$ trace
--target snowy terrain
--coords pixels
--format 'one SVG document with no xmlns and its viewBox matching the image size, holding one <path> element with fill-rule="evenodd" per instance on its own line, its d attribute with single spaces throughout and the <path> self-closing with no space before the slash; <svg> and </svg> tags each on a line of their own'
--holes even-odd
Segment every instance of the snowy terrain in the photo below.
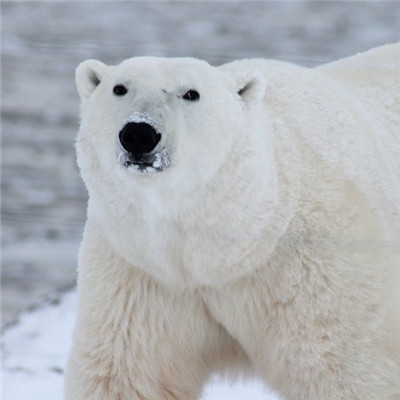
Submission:
<svg viewBox="0 0 400 400">
<path fill-rule="evenodd" d="M 3 368 L 3 400 L 62 400 L 63 386 L 63 373 L 71 344 L 71 337 L 77 303 L 76 292 L 72 291 L 64 295 L 59 304 L 49 304 L 35 311 L 23 315 L 19 324 L 9 329 L 3 337 L 3 349 L 4 353 Z M 237 383 L 232 386 L 227 383 L 216 381 L 207 386 L 202 400 L 278 400 L 278 397 L 264 389 L 259 382 Z"/>
</svg>

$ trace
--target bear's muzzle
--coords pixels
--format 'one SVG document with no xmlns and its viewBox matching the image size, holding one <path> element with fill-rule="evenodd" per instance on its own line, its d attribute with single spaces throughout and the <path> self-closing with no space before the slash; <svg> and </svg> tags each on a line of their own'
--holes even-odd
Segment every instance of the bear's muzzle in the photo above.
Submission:
<svg viewBox="0 0 400 400">
<path fill-rule="evenodd" d="M 136 161 L 140 162 L 143 156 L 147 155 L 154 150 L 161 139 L 161 134 L 157 132 L 153 126 L 145 122 L 128 122 L 119 133 L 119 140 L 124 150 L 131 154 Z"/>
</svg>

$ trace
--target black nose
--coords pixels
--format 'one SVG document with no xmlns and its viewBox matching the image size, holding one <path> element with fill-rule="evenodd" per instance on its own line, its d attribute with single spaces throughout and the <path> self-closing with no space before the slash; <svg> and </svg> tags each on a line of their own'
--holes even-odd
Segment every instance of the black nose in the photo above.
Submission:
<svg viewBox="0 0 400 400">
<path fill-rule="evenodd" d="M 120 132 L 119 137 L 120 142 L 123 148 L 134 155 L 134 157 L 139 157 L 144 154 L 149 153 L 155 149 L 161 138 L 161 134 L 156 131 L 154 127 L 147 123 L 143 122 L 128 122 L 123 128 Z"/>
</svg>

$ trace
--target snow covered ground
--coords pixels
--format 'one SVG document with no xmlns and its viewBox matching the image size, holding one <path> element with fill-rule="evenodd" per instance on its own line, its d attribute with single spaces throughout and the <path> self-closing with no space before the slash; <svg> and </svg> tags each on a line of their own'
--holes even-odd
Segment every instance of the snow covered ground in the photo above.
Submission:
<svg viewBox="0 0 400 400">
<path fill-rule="evenodd" d="M 76 291 L 71 291 L 63 296 L 59 304 L 49 304 L 32 312 L 26 313 L 21 317 L 19 324 L 7 330 L 3 338 L 3 400 L 62 400 L 63 386 L 63 373 L 71 344 L 71 337 L 77 303 Z M 258 382 L 254 381 L 246 383 L 238 382 L 233 385 L 215 380 L 206 387 L 202 400 L 278 400 L 277 396 L 267 390 Z"/>
</svg>

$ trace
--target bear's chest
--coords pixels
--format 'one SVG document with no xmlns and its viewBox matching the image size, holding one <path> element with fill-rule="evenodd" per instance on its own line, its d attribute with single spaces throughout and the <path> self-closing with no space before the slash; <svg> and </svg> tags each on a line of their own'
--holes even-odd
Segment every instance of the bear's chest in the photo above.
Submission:
<svg viewBox="0 0 400 400">
<path fill-rule="evenodd" d="M 258 266 L 260 257 L 256 249 L 262 240 L 262 232 L 261 225 L 255 230 L 257 224 L 249 224 L 250 230 L 238 221 L 234 224 L 234 220 L 231 216 L 231 223 L 215 220 L 213 222 L 201 220 L 190 223 L 183 221 L 177 222 L 170 218 L 155 213 L 144 212 L 117 218 L 110 212 L 102 212 L 102 227 L 114 250 L 134 267 L 143 270 L 160 282 L 169 286 L 179 287 L 218 286 L 244 275 Z"/>
<path fill-rule="evenodd" d="M 110 217 L 105 219 L 103 225 L 109 240 L 118 254 L 124 258 L 133 266 L 141 269 L 163 282 L 170 282 L 178 280 L 179 274 L 183 280 L 184 269 L 183 266 L 184 253 L 190 245 L 178 225 L 167 219 L 148 214 L 122 218 L 117 222 Z"/>
</svg>

